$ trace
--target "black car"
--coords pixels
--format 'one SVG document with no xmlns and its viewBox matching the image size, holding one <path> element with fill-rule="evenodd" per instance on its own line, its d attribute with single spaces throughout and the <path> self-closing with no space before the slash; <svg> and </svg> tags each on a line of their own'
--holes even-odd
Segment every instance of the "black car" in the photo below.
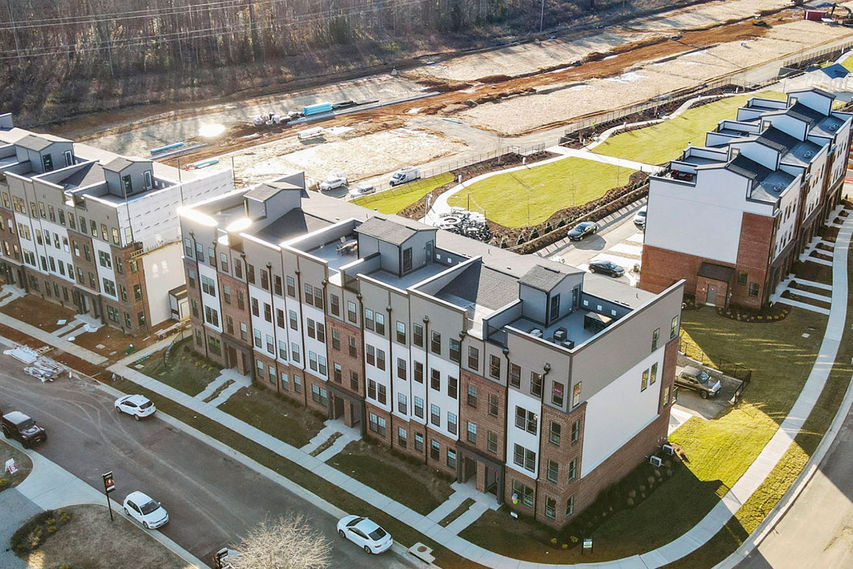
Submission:
<svg viewBox="0 0 853 569">
<path fill-rule="evenodd" d="M 34 420 L 25 414 L 19 411 L 12 411 L 2 416 L 1 422 L 3 435 L 7 438 L 12 438 L 18 440 L 26 448 L 31 447 L 38 443 L 47 440 L 47 435 L 45 429 L 37 425 Z"/>
<path fill-rule="evenodd" d="M 582 239 L 597 232 L 599 228 L 595 222 L 582 222 L 570 230 L 567 237 L 572 241 L 577 241 Z"/>
<path fill-rule="evenodd" d="M 609 260 L 601 260 L 597 261 L 591 261 L 589 264 L 589 272 L 605 274 L 614 277 L 620 277 L 624 275 L 625 269 L 621 266 Z"/>
</svg>

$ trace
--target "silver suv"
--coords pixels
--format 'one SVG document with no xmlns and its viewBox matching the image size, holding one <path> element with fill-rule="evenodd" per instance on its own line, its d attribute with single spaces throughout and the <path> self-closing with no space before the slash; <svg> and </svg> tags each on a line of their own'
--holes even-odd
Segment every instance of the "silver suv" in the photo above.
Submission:
<svg viewBox="0 0 853 569">
<path fill-rule="evenodd" d="M 721 382 L 712 378 L 705 370 L 692 366 L 686 366 L 674 380 L 677 386 L 697 391 L 702 399 L 706 399 L 710 397 L 716 397 L 721 388 Z"/>
</svg>

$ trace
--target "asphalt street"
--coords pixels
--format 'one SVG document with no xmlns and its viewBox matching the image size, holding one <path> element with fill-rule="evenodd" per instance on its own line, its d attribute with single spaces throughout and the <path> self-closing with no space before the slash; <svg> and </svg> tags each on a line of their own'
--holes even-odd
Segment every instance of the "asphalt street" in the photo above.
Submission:
<svg viewBox="0 0 853 569">
<path fill-rule="evenodd" d="M 35 450 L 98 489 L 103 490 L 102 473 L 113 470 L 117 489 L 111 496 L 120 503 L 131 491 L 140 490 L 160 501 L 170 514 L 170 522 L 160 530 L 200 559 L 208 561 L 216 550 L 235 541 L 257 522 L 291 512 L 304 513 L 332 544 L 332 568 L 407 568 L 416 566 L 390 552 L 377 556 L 368 555 L 355 545 L 336 536 L 336 519 L 260 475 L 201 442 L 154 417 L 140 421 L 114 411 L 114 399 L 90 383 L 63 378 L 46 385 L 23 373 L 17 361 L 0 354 L 0 406 L 4 413 L 14 409 L 27 413 L 48 430 L 48 441 Z"/>
<path fill-rule="evenodd" d="M 781 520 L 754 552 L 738 565 L 736 569 L 847 569 L 853 566 L 853 412 L 851 412 L 818 470 L 797 499 Z"/>
</svg>

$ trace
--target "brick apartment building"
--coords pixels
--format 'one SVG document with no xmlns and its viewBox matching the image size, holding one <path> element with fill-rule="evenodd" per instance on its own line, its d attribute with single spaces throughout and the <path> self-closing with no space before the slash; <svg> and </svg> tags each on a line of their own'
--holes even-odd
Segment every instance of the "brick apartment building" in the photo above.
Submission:
<svg viewBox="0 0 853 569">
<path fill-rule="evenodd" d="M 684 278 L 686 295 L 695 295 L 696 303 L 727 307 L 731 304 L 754 309 L 763 307 L 840 200 L 847 168 L 851 131 L 851 114 L 831 110 L 835 95 L 818 89 L 789 92 L 786 102 L 752 97 L 738 112 L 735 120 L 722 120 L 714 131 L 707 133 L 704 147 L 691 146 L 661 174 L 651 177 L 640 287 L 657 293 Z"/>
<path fill-rule="evenodd" d="M 233 190 L 231 171 L 205 175 L 180 171 L 149 160 L 127 158 L 51 135 L 37 134 L 13 126 L 11 114 L 0 115 L 0 275 L 6 282 L 132 334 L 149 331 L 151 327 L 172 318 L 168 292 L 183 285 L 184 277 L 177 208 L 183 200 L 198 200 Z"/>
<path fill-rule="evenodd" d="M 591 502 L 599 492 L 655 452 L 667 434 L 682 296 L 681 282 L 656 295 L 533 256 L 522 256 L 400 217 L 383 215 L 306 190 L 303 173 L 180 208 L 184 256 L 196 350 L 228 367 L 252 374 L 257 384 L 359 428 L 368 436 L 495 496 L 517 510 L 553 526 L 562 526 Z"/>
</svg>

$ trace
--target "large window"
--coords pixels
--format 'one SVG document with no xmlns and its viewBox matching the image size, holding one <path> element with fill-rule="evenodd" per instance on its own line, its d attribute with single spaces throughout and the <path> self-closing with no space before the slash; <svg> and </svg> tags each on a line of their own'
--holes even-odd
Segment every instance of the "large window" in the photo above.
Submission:
<svg viewBox="0 0 853 569">
<path fill-rule="evenodd" d="M 431 351 L 436 354 L 441 355 L 441 335 L 439 332 L 433 331 L 431 337 Z"/>
<path fill-rule="evenodd" d="M 488 409 L 489 415 L 494 416 L 498 416 L 499 400 L 497 394 L 488 394 Z"/>
<path fill-rule="evenodd" d="M 537 428 L 537 419 L 535 413 L 532 412 L 525 409 L 520 406 L 516 406 L 515 422 L 515 426 L 532 434 L 536 434 Z"/>
<path fill-rule="evenodd" d="M 549 441 L 554 444 L 559 446 L 561 439 L 561 424 L 555 421 L 550 421 L 549 437 Z"/>
<path fill-rule="evenodd" d="M 452 338 L 449 341 L 449 356 L 450 360 L 457 364 L 461 363 L 461 345 L 460 341 Z"/>
<path fill-rule="evenodd" d="M 535 372 L 531 372 L 530 379 L 530 394 L 536 397 L 541 397 L 542 393 L 542 386 L 543 378 L 542 374 Z"/>
<path fill-rule="evenodd" d="M 431 404 L 431 412 L 430 419 L 431 423 L 435 426 L 440 426 L 440 409 L 436 404 Z"/>
<path fill-rule="evenodd" d="M 493 431 L 488 431 L 487 438 L 487 448 L 490 453 L 497 454 L 497 433 Z"/>
<path fill-rule="evenodd" d="M 574 385 L 572 399 L 572 407 L 577 406 L 580 402 L 581 393 L 582 389 L 582 382 L 580 381 Z"/>
<path fill-rule="evenodd" d="M 532 508 L 534 500 L 534 490 L 517 480 L 512 480 L 513 500 L 521 502 L 525 506 Z"/>
<path fill-rule="evenodd" d="M 535 472 L 536 462 L 536 453 L 517 444 L 514 445 L 513 460 L 514 464 L 521 467 L 531 472 Z"/>
<path fill-rule="evenodd" d="M 467 404 L 471 407 L 476 408 L 478 404 L 478 388 L 470 383 L 467 388 Z"/>
<path fill-rule="evenodd" d="M 474 423 L 469 421 L 467 424 L 467 440 L 469 443 L 476 444 L 477 436 L 477 425 Z"/>
<path fill-rule="evenodd" d="M 419 347 L 424 347 L 424 329 L 422 325 L 417 323 L 412 325 L 413 335 L 413 344 Z"/>
<path fill-rule="evenodd" d="M 551 400 L 553 405 L 560 407 L 562 407 L 564 402 L 564 385 L 558 382 L 554 382 L 552 386 L 552 391 Z"/>
<path fill-rule="evenodd" d="M 468 359 L 467 364 L 469 368 L 476 371 L 479 367 L 479 349 L 474 346 L 468 346 Z"/>
<path fill-rule="evenodd" d="M 384 437 L 386 436 L 386 421 L 384 418 L 380 417 L 373 413 L 369 413 L 369 429 L 373 432 L 377 433 L 379 436 Z"/>
<path fill-rule="evenodd" d="M 519 365 L 512 363 L 514 364 L 510 364 L 510 372 L 509 381 L 511 387 L 520 388 L 521 369 Z"/>
<path fill-rule="evenodd" d="M 547 480 L 554 483 L 558 483 L 559 469 L 559 464 L 556 462 L 548 459 L 547 464 L 547 470 L 546 477 L 547 475 Z"/>
<path fill-rule="evenodd" d="M 498 379 L 500 378 L 501 368 L 501 361 L 499 356 L 495 355 L 490 355 L 489 360 L 489 374 L 491 378 Z"/>
<path fill-rule="evenodd" d="M 651 350 L 652 352 L 656 350 L 658 348 L 658 344 L 660 335 L 660 329 L 658 328 L 653 331 L 652 343 L 651 346 Z"/>
</svg>

